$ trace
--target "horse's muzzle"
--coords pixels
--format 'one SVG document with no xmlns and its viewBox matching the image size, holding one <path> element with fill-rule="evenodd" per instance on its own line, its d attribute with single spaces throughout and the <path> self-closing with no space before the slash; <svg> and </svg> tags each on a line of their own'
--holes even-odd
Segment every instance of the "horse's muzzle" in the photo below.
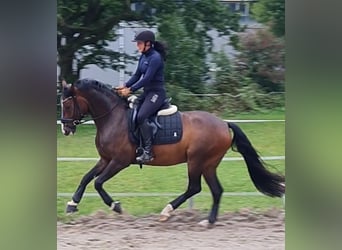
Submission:
<svg viewBox="0 0 342 250">
<path fill-rule="evenodd" d="M 61 128 L 62 132 L 65 136 L 72 135 L 76 132 L 76 125 L 70 124 L 61 123 Z"/>
</svg>

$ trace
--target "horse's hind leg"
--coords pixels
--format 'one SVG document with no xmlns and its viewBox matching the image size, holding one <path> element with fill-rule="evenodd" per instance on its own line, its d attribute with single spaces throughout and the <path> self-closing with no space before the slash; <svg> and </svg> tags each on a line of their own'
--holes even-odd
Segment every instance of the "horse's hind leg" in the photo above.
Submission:
<svg viewBox="0 0 342 250">
<path fill-rule="evenodd" d="M 97 163 L 88 173 L 84 175 L 77 189 L 72 198 L 72 200 L 67 203 L 66 213 L 71 213 L 76 212 L 78 211 L 77 206 L 80 202 L 81 200 L 87 185 L 88 185 L 91 180 L 92 180 L 101 173 L 101 172 L 107 164 L 104 160 L 100 159 Z"/>
<path fill-rule="evenodd" d="M 206 168 L 203 173 L 204 178 L 210 189 L 213 197 L 213 203 L 212 208 L 209 215 L 208 220 L 209 224 L 213 224 L 216 222 L 219 206 L 220 201 L 223 191 L 223 189 L 217 177 L 216 171 L 216 167 L 212 167 L 210 168 Z"/>
<path fill-rule="evenodd" d="M 171 202 L 165 207 L 161 213 L 160 220 L 161 221 L 166 221 L 170 216 L 170 212 L 171 212 L 177 208 L 182 204 L 189 198 L 198 193 L 201 191 L 201 171 L 198 170 L 200 169 L 192 166 L 194 165 L 190 164 L 189 163 L 188 170 L 188 187 L 185 193 L 184 193 Z M 199 167 L 198 164 L 197 167 Z"/>
</svg>

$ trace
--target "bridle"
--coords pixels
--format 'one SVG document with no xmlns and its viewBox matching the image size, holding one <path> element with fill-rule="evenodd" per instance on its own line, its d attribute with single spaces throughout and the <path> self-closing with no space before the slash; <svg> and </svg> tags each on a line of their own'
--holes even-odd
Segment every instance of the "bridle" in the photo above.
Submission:
<svg viewBox="0 0 342 250">
<path fill-rule="evenodd" d="M 61 118 L 60 120 L 62 124 L 72 124 L 75 126 L 86 122 L 92 120 L 96 120 L 104 117 L 111 113 L 118 104 L 117 102 L 109 111 L 108 111 L 103 114 L 100 115 L 87 120 L 81 120 L 84 118 L 85 114 L 82 113 L 79 105 L 76 99 L 78 98 L 74 95 L 72 95 L 63 100 L 62 99 L 62 104 L 71 98 L 73 102 L 73 113 L 72 117 L 80 117 L 76 119 L 74 118 L 63 118 L 63 112 L 61 112 Z"/>
<path fill-rule="evenodd" d="M 83 123 L 81 120 L 84 116 L 85 115 L 81 113 L 81 110 L 78 103 L 76 99 L 76 96 L 72 95 L 74 96 L 69 96 L 69 97 L 61 101 L 63 103 L 70 99 L 72 99 L 73 103 L 73 113 L 72 117 L 74 118 L 63 118 L 63 110 L 61 113 L 61 123 L 66 124 L 71 124 L 75 125 L 75 126 L 80 124 Z M 80 117 L 79 119 L 75 119 L 74 117 Z"/>
</svg>

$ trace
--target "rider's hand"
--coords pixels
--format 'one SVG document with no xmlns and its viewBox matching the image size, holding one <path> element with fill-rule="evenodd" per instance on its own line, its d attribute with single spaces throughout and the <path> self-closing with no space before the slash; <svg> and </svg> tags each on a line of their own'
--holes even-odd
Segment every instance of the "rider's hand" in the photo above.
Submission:
<svg viewBox="0 0 342 250">
<path fill-rule="evenodd" d="M 123 90 L 121 89 L 125 88 L 125 86 L 116 86 L 118 87 L 114 87 L 113 90 L 116 91 Z"/>
<path fill-rule="evenodd" d="M 123 88 L 119 90 L 118 89 L 118 93 L 122 96 L 127 97 L 131 92 L 130 88 L 125 87 Z"/>
</svg>

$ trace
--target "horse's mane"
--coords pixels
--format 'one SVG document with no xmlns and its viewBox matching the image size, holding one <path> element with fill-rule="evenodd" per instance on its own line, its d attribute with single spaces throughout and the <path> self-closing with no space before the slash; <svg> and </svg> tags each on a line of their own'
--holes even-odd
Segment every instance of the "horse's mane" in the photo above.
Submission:
<svg viewBox="0 0 342 250">
<path fill-rule="evenodd" d="M 91 89 L 95 89 L 100 92 L 110 97 L 115 97 L 122 101 L 126 102 L 127 104 L 127 99 L 120 96 L 114 91 L 112 90 L 112 86 L 108 84 L 103 83 L 94 79 L 88 78 L 83 78 L 85 79 L 80 79 L 76 81 L 74 85 L 80 90 L 82 91 L 86 91 Z"/>
<path fill-rule="evenodd" d="M 84 91 L 91 89 L 95 89 L 103 93 L 110 93 L 111 95 L 116 94 L 111 90 L 110 85 L 106 84 L 105 84 L 94 79 L 88 78 L 83 78 L 85 79 L 80 79 L 75 82 L 74 85 L 74 86 L 78 88 L 79 90 Z"/>
</svg>

